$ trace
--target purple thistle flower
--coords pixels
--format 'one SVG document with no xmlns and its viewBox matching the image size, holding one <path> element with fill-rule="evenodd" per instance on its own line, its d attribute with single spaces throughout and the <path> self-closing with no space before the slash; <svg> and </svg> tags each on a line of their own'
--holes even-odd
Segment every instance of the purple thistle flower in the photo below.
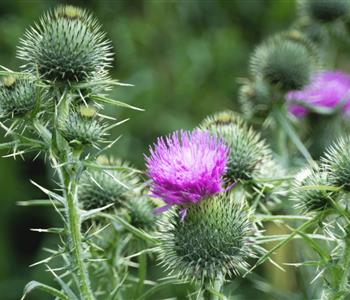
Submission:
<svg viewBox="0 0 350 300">
<path fill-rule="evenodd" d="M 349 116 L 350 110 L 350 75 L 339 71 L 324 71 L 315 74 L 312 79 L 310 84 L 300 91 L 292 91 L 286 94 L 286 98 L 287 102 L 297 101 L 305 104 L 305 106 L 296 104 L 289 103 L 288 108 L 289 112 L 297 117 L 304 117 L 309 111 L 308 107 L 335 109 L 338 105 L 342 109 L 345 114 Z"/>
<path fill-rule="evenodd" d="M 154 149 L 150 148 L 150 156 L 146 157 L 147 171 L 148 175 L 151 179 L 151 195 L 162 199 L 168 204 L 159 210 L 159 212 L 167 209 L 173 205 L 177 205 L 184 206 L 191 203 L 196 203 L 207 197 L 222 191 L 222 176 L 224 175 L 228 158 L 228 147 L 219 139 L 210 135 L 207 131 L 195 130 L 191 132 L 178 131 L 164 138 L 160 137 L 154 146 Z"/>
</svg>

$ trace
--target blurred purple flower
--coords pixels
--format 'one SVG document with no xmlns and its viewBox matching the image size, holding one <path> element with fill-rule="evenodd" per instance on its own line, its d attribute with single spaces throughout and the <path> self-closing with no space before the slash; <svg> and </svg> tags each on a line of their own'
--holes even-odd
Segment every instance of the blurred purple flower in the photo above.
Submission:
<svg viewBox="0 0 350 300">
<path fill-rule="evenodd" d="M 310 110 L 306 107 L 325 108 L 330 108 L 328 109 L 336 108 L 338 104 L 346 115 L 350 113 L 350 75 L 339 71 L 324 71 L 315 74 L 312 79 L 310 84 L 300 91 L 292 91 L 286 94 L 286 98 L 287 102 L 297 101 L 305 104 L 305 106 L 296 104 L 289 103 L 288 108 L 289 112 L 298 117 L 304 117 Z"/>
<path fill-rule="evenodd" d="M 148 175 L 151 179 L 151 195 L 162 199 L 168 204 L 159 210 L 159 212 L 167 209 L 173 205 L 178 205 L 182 206 L 191 203 L 196 203 L 207 197 L 222 191 L 222 176 L 224 175 L 228 158 L 228 147 L 220 140 L 212 136 L 206 131 L 195 130 L 191 132 L 178 131 L 164 138 L 160 137 L 154 146 L 154 149 L 150 148 L 150 156 L 146 157 L 147 171 Z"/>
</svg>

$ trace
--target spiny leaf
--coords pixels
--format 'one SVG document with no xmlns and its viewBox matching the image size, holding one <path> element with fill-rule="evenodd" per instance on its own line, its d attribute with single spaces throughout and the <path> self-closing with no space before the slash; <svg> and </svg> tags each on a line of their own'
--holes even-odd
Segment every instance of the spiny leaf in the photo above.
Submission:
<svg viewBox="0 0 350 300">
<path fill-rule="evenodd" d="M 139 111 L 143 111 L 145 110 L 128 104 L 120 101 L 102 96 L 98 95 L 92 95 L 91 98 L 93 100 L 100 103 L 108 104 L 117 106 L 131 109 Z"/>
<path fill-rule="evenodd" d="M 31 281 L 25 286 L 24 290 L 24 294 L 21 299 L 22 300 L 24 300 L 27 294 L 31 292 L 36 289 L 38 289 L 59 299 L 66 300 L 70 300 L 64 293 L 54 288 L 36 281 Z"/>
</svg>

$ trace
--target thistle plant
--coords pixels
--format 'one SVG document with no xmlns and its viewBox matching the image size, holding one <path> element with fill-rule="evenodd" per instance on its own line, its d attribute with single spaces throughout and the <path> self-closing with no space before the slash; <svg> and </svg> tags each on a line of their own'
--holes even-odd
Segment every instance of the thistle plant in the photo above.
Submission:
<svg viewBox="0 0 350 300">
<path fill-rule="evenodd" d="M 109 73 L 113 60 L 112 46 L 98 21 L 86 10 L 71 6 L 60 6 L 46 13 L 35 26 L 27 30 L 20 42 L 17 57 L 25 63 L 17 73 L 2 66 L 0 85 L 0 125 L 9 141 L 0 145 L 12 157 L 33 155 L 45 158 L 52 169 L 55 188 L 50 190 L 33 181 L 48 199 L 20 202 L 24 205 L 44 204 L 53 207 L 61 219 L 61 227 L 35 230 L 58 234 L 57 249 L 46 249 L 50 256 L 33 265 L 44 265 L 55 281 L 55 286 L 35 281 L 26 284 L 23 299 L 36 288 L 57 299 L 76 300 L 155 299 L 157 291 L 165 286 L 177 284 L 185 288 L 188 299 L 235 299 L 232 282 L 248 280 L 263 292 L 276 299 L 299 299 L 300 295 L 286 296 L 264 278 L 263 271 L 253 271 L 267 260 L 281 270 L 286 264 L 303 267 L 296 271 L 302 281 L 315 283 L 315 290 L 305 283 L 303 299 L 341 300 L 350 297 L 349 269 L 350 265 L 349 210 L 350 172 L 350 141 L 347 123 L 349 116 L 350 76 L 332 53 L 340 53 L 335 41 L 346 38 L 350 12 L 350 1 L 299 0 L 297 20 L 286 30 L 267 38 L 252 51 L 247 78 L 241 78 L 238 99 L 242 113 L 228 110 L 211 114 L 192 129 L 181 129 L 157 139 L 145 155 L 145 172 L 136 169 L 117 155 L 105 155 L 104 151 L 113 149 L 119 138 L 110 139 L 111 129 L 127 121 L 114 119 L 103 114 L 104 104 L 141 110 L 108 97 L 111 87 L 128 85 L 110 78 Z M 295 255 L 292 261 L 275 261 L 274 254 L 289 242 L 293 242 Z M 149 264 L 157 261 L 160 266 L 155 275 L 149 276 Z"/>
</svg>

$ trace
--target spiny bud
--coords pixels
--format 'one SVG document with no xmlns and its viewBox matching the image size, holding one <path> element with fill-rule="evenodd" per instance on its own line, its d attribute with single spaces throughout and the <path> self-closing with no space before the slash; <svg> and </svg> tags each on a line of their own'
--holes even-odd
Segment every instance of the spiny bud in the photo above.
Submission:
<svg viewBox="0 0 350 300">
<path fill-rule="evenodd" d="M 253 75 L 258 78 L 262 78 L 267 83 L 271 85 L 280 88 L 283 93 L 291 90 L 298 90 L 302 88 L 308 83 L 314 67 L 314 59 L 308 48 L 301 43 L 280 37 L 274 37 L 257 47 L 251 59 L 251 70 Z"/>
<path fill-rule="evenodd" d="M 117 208 L 122 206 L 129 196 L 133 194 L 136 187 L 139 182 L 139 178 L 130 167 L 129 164 L 116 159 L 109 159 L 104 158 L 100 159 L 102 165 L 111 166 L 115 167 L 116 170 L 86 170 L 82 175 L 79 182 L 78 195 L 79 202 L 85 210 L 95 209 L 106 206 L 110 204 L 114 204 L 113 207 Z"/>
<path fill-rule="evenodd" d="M 18 51 L 18 57 L 26 62 L 25 68 L 34 73 L 38 72 L 45 79 L 51 81 L 65 82 L 74 81 L 86 81 L 99 74 L 104 74 L 112 59 L 110 42 L 105 39 L 105 34 L 100 31 L 100 26 L 96 20 L 84 10 L 70 6 L 62 6 L 46 14 L 37 25 L 26 32 L 25 36 L 21 41 L 21 45 Z"/>
<path fill-rule="evenodd" d="M 296 203 L 296 207 L 304 213 L 316 211 L 323 211 L 331 207 L 332 202 L 332 198 L 336 197 L 336 192 L 327 190 L 327 189 L 318 188 L 318 186 L 325 186 L 330 185 L 330 179 L 328 174 L 326 170 L 322 167 L 316 165 L 308 168 L 299 173 L 294 181 L 293 186 L 292 198 Z"/>
<path fill-rule="evenodd" d="M 348 0 L 299 0 L 299 7 L 302 15 L 308 16 L 312 19 L 321 22 L 332 22 L 336 20 L 347 16 L 350 12 L 350 4 Z"/>
<path fill-rule="evenodd" d="M 59 123 L 59 129 L 63 137 L 72 145 L 78 146 L 85 145 L 95 145 L 103 140 L 106 133 L 106 124 L 102 123 L 98 120 L 96 116 L 88 116 L 76 111 L 71 111 L 60 118 Z"/>
<path fill-rule="evenodd" d="M 34 109 L 36 103 L 37 89 L 33 80 L 24 78 L 19 78 L 12 76 L 8 76 L 3 78 L 0 84 L 0 118 L 13 117 L 18 116 L 22 116 Z"/>
<path fill-rule="evenodd" d="M 341 138 L 328 148 L 325 155 L 322 159 L 323 164 L 329 173 L 330 179 L 333 184 L 340 187 L 343 187 L 345 190 L 350 191 L 350 137 Z"/>
<path fill-rule="evenodd" d="M 241 109 L 243 114 L 246 118 L 250 119 L 259 112 L 266 112 L 271 104 L 268 85 L 264 83 L 261 79 L 257 78 L 253 81 L 246 79 L 242 79 L 241 84 L 242 84 L 239 90 L 239 101 L 241 105 Z"/>
<path fill-rule="evenodd" d="M 244 124 L 240 121 L 233 123 L 208 122 L 208 119 L 217 120 L 222 116 L 222 112 L 204 120 L 200 127 L 204 129 L 208 129 L 211 133 L 220 138 L 226 143 L 230 150 L 225 178 L 230 182 L 235 182 L 238 180 L 248 180 L 253 178 L 261 169 L 265 161 L 270 159 L 270 153 L 264 141 L 261 140 L 260 135 Z"/>
<path fill-rule="evenodd" d="M 327 31 L 322 24 L 316 23 L 307 18 L 302 18 L 295 24 L 295 28 L 299 31 L 303 33 L 310 41 L 316 44 L 323 44 L 328 40 L 329 36 Z"/>
<path fill-rule="evenodd" d="M 149 230 L 154 229 L 156 224 L 157 216 L 154 211 L 156 207 L 152 200 L 148 197 L 144 196 L 139 197 L 135 196 L 136 197 L 130 197 L 124 204 L 124 206 L 127 210 L 130 220 L 129 219 L 130 224 L 137 228 L 140 228 L 145 230 Z"/>
<path fill-rule="evenodd" d="M 207 279 L 213 279 L 220 275 L 231 275 L 236 273 L 238 268 L 244 268 L 247 264 L 244 260 L 252 254 L 253 240 L 251 237 L 251 224 L 249 220 L 249 214 L 244 204 L 243 194 L 237 192 L 237 187 L 229 192 L 214 196 L 188 207 L 186 216 L 182 222 L 179 217 L 178 208 L 174 208 L 164 213 L 164 219 L 159 222 L 160 258 L 162 264 L 173 273 L 181 278 L 202 280 Z"/>
</svg>

